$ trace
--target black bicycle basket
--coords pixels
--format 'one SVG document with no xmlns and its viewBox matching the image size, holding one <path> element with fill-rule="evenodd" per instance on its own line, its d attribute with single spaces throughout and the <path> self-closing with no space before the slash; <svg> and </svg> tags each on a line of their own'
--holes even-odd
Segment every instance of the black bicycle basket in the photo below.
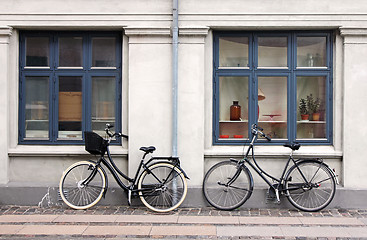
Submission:
<svg viewBox="0 0 367 240">
<path fill-rule="evenodd" d="M 90 132 L 86 131 L 84 132 L 85 140 L 85 150 L 90 153 L 94 155 L 102 155 L 105 153 L 107 145 L 106 144 L 106 140 L 105 140 L 95 132 Z"/>
</svg>

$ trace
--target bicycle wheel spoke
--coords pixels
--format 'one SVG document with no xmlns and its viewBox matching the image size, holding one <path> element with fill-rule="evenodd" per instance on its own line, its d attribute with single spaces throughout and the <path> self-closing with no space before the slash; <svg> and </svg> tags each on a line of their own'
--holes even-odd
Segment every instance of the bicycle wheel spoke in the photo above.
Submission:
<svg viewBox="0 0 367 240">
<path fill-rule="evenodd" d="M 78 194 L 80 194 L 80 193 L 79 189 L 76 193 L 75 191 L 75 194 L 72 199 L 71 199 L 68 201 L 75 202 L 76 202 L 77 197 L 78 199 Z M 77 204 L 77 206 L 80 206 L 80 204 Z"/>
<path fill-rule="evenodd" d="M 66 204 L 73 208 L 78 209 L 85 209 L 90 207 L 97 203 L 102 197 L 105 186 L 105 181 L 103 172 L 99 168 L 94 176 L 90 178 L 93 171 L 90 167 L 92 163 L 86 162 L 79 162 L 69 167 L 65 172 L 60 182 L 60 194 Z M 88 178 L 88 183 L 84 185 L 84 181 Z M 64 196 L 64 192 L 68 192 L 67 196 Z"/>
<path fill-rule="evenodd" d="M 144 171 L 140 177 L 138 183 L 138 188 L 141 189 L 139 194 L 142 201 L 147 207 L 155 211 L 164 212 L 172 210 L 179 206 L 183 201 L 186 195 L 187 191 L 187 187 L 186 182 L 183 176 L 172 164 L 166 163 L 157 163 L 149 167 L 149 171 Z"/>
<path fill-rule="evenodd" d="M 310 181 L 310 183 L 311 183 L 318 173 L 321 168 L 321 163 L 318 169 L 317 169 Z"/>
<path fill-rule="evenodd" d="M 243 195 L 243 191 L 238 191 L 243 189 L 237 188 L 234 190 L 233 191 L 234 198 L 235 196 L 237 200 L 241 200 L 241 199 Z"/>
<path fill-rule="evenodd" d="M 320 205 L 328 199 L 317 192 L 319 191 L 316 190 L 314 192 L 313 190 L 314 197 L 315 195 L 314 201 L 315 199 L 315 206 L 319 206 Z"/>
<path fill-rule="evenodd" d="M 251 179 L 249 173 L 237 165 L 237 163 L 229 161 L 225 161 L 227 162 L 222 162 L 215 165 L 206 173 L 203 184 L 203 189 L 205 197 L 211 205 L 219 209 L 224 210 L 231 210 L 236 208 L 242 205 L 248 198 L 252 192 L 251 183 Z"/>
<path fill-rule="evenodd" d="M 320 210 L 324 208 L 330 203 L 334 196 L 335 192 L 335 181 L 327 166 L 319 162 L 315 161 L 302 161 L 304 162 L 298 163 L 298 167 L 294 167 L 290 169 L 287 176 L 286 187 L 287 196 L 290 202 L 296 207 L 301 210 L 308 211 L 316 211 Z M 307 182 L 304 182 L 303 177 L 299 177 L 302 175 L 306 178 Z"/>
<path fill-rule="evenodd" d="M 85 189 L 85 192 L 88 197 L 89 201 L 87 202 L 92 202 L 94 198 L 95 199 L 97 197 L 99 192 L 94 188 L 92 187 L 87 186 Z M 92 191 L 87 191 L 87 189 L 89 189 Z"/>
<path fill-rule="evenodd" d="M 212 201 L 216 202 L 220 202 L 220 200 L 222 197 L 224 193 L 224 191 L 217 191 L 217 189 L 207 189 L 207 194 L 211 196 Z"/>
</svg>

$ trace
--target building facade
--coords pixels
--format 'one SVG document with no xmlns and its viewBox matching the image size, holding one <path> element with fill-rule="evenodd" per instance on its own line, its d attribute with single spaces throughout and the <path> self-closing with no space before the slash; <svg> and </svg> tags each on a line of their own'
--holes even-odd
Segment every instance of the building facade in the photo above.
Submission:
<svg viewBox="0 0 367 240">
<path fill-rule="evenodd" d="M 261 141 L 256 145 L 255 154 L 264 169 L 279 176 L 290 150 L 283 147 L 284 143 L 297 141 L 304 145 L 294 154 L 298 157 L 321 157 L 337 172 L 341 185 L 332 206 L 351 207 L 367 206 L 362 200 L 367 192 L 367 182 L 364 177 L 367 167 L 363 154 L 367 129 L 364 118 L 367 114 L 367 110 L 363 105 L 367 100 L 365 79 L 367 75 L 367 5 L 362 1 L 291 1 L 283 0 L 258 2 L 233 0 L 225 1 L 208 1 L 182 0 L 178 6 L 179 41 L 178 50 L 178 103 L 177 152 L 190 179 L 187 206 L 205 205 L 201 191 L 203 176 L 210 166 L 229 157 L 240 157 L 248 140 L 250 125 L 257 122 L 273 138 L 272 142 Z M 0 128 L 3 133 L 0 143 L 0 180 L 1 188 L 0 204 L 37 204 L 51 190 L 55 192 L 63 170 L 75 161 L 92 158 L 84 149 L 82 131 L 90 130 L 102 133 L 105 123 L 113 123 L 117 130 L 129 135 L 129 141 L 116 142 L 111 151 L 116 158 L 118 166 L 130 174 L 134 173 L 141 156 L 140 147 L 153 145 L 157 147 L 156 155 L 172 155 L 172 0 L 113 1 L 45 1 L 1 1 L 0 18 L 0 57 L 1 105 Z M 302 120 L 300 105 L 301 100 L 305 101 L 309 113 L 320 113 L 319 118 L 309 116 Z M 230 108 L 233 104 L 241 106 L 240 116 L 231 116 Z M 120 203 L 121 195 L 112 192 L 106 196 L 114 203 Z M 258 199 L 250 201 L 249 206 L 264 202 L 263 191 L 259 190 Z M 264 185 L 254 172 L 255 188 L 263 189 Z"/>
</svg>

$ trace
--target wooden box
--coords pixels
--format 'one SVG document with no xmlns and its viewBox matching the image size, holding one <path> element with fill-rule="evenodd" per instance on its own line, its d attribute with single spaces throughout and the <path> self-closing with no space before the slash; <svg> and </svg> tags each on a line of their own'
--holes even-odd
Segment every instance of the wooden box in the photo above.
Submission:
<svg viewBox="0 0 367 240">
<path fill-rule="evenodd" d="M 59 121 L 82 121 L 82 92 L 59 92 Z"/>
</svg>

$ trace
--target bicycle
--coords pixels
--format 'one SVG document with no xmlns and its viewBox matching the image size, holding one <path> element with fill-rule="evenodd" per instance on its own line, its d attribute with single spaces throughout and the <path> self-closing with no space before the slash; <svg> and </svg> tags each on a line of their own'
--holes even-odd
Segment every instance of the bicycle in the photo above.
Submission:
<svg viewBox="0 0 367 240">
<path fill-rule="evenodd" d="M 248 165 L 269 185 L 268 196 L 280 203 L 280 195 L 285 195 L 293 206 L 302 211 L 318 211 L 328 206 L 334 197 L 338 180 L 333 170 L 320 158 L 300 159 L 295 160 L 293 157 L 293 152 L 299 149 L 301 145 L 298 143 L 286 144 L 284 146 L 292 150 L 279 180 L 266 172 L 257 164 L 254 154 L 254 144 L 260 136 L 265 138 L 269 141 L 271 141 L 270 137 L 263 133 L 263 129 L 255 124 L 251 126 L 252 140 L 243 159 L 237 160 L 232 158 L 228 161 L 220 162 L 211 167 L 205 175 L 203 182 L 203 192 L 206 199 L 212 206 L 221 210 L 232 210 L 238 208 L 250 198 L 253 191 L 254 181 L 251 173 L 247 165 Z M 250 161 L 249 156 L 251 150 L 253 163 Z M 273 184 L 269 181 L 269 177 L 275 183 Z M 293 161 L 293 165 L 289 164 Z"/>
<path fill-rule="evenodd" d="M 148 154 L 151 154 L 157 149 L 153 146 L 140 148 L 144 153 L 136 172 L 134 178 L 130 178 L 119 169 L 114 162 L 110 154 L 109 145 L 113 139 L 121 137 L 128 139 L 128 136 L 121 133 L 114 133 L 110 130 L 113 126 L 107 123 L 105 130 L 108 137 L 104 139 L 96 133 L 88 131 L 84 132 L 85 140 L 85 150 L 94 155 L 99 157 L 97 161 L 88 160 L 75 163 L 65 170 L 61 178 L 59 186 L 59 190 L 62 200 L 70 207 L 76 209 L 86 209 L 91 207 L 100 201 L 103 196 L 105 198 L 108 187 L 108 180 L 106 172 L 102 164 L 109 170 L 119 186 L 127 192 L 128 204 L 131 205 L 131 197 L 139 197 L 145 206 L 154 211 L 159 212 L 167 212 L 176 209 L 185 199 L 187 192 L 187 181 L 188 177 L 180 165 L 180 161 L 178 157 L 151 157 L 146 161 L 145 159 Z M 120 176 L 128 181 L 127 186 L 122 182 Z M 107 157 L 109 161 L 106 160 L 105 153 L 107 153 Z"/>
</svg>

